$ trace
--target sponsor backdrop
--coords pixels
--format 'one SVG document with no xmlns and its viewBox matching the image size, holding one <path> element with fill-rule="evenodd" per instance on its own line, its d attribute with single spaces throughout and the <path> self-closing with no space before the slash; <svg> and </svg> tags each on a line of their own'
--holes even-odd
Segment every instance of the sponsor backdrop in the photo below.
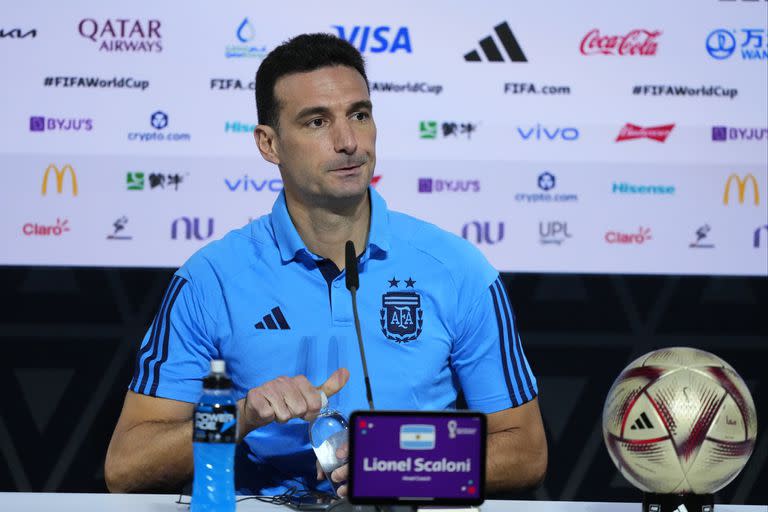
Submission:
<svg viewBox="0 0 768 512">
<path fill-rule="evenodd" d="M 329 32 L 350 41 L 366 56 L 379 136 L 376 186 L 394 208 L 422 217 L 477 244 L 501 271 L 768 275 L 768 1 L 648 1 L 638 5 L 560 2 L 509 6 L 507 2 L 464 5 L 432 1 L 370 4 L 362 12 L 356 2 L 336 1 L 337 8 L 289 1 L 271 7 L 268 16 L 251 1 L 217 5 L 139 1 L 121 9 L 91 2 L 24 2 L 3 17 L 0 35 L 3 68 L 15 72 L 0 85 L 4 102 L 0 139 L 1 198 L 6 207 L 0 223 L 1 264 L 176 267 L 204 244 L 268 211 L 282 186 L 278 170 L 261 159 L 250 135 L 255 125 L 254 72 L 265 55 L 279 43 L 301 32 Z"/>
</svg>

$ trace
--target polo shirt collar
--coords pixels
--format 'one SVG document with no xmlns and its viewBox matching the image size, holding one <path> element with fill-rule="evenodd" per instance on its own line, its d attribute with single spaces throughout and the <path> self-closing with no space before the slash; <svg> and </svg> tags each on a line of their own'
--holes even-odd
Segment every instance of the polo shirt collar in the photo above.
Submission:
<svg viewBox="0 0 768 512">
<path fill-rule="evenodd" d="M 302 252 L 308 255 L 312 254 L 307 248 L 295 227 L 289 214 L 284 191 L 281 191 L 274 204 L 270 218 L 274 236 L 283 262 L 293 261 Z M 376 251 L 389 252 L 391 233 L 390 231 L 388 210 L 385 200 L 373 188 L 369 187 L 369 195 L 371 203 L 371 216 L 367 252 L 372 255 Z"/>
</svg>

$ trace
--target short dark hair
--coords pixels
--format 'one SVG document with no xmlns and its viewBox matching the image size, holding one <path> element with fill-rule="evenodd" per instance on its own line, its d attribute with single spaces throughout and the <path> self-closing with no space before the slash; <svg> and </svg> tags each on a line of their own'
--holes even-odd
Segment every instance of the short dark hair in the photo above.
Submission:
<svg viewBox="0 0 768 512">
<path fill-rule="evenodd" d="M 256 89 L 255 94 L 258 119 L 259 123 L 278 129 L 279 105 L 274 92 L 275 85 L 280 78 L 291 73 L 308 72 L 324 67 L 338 65 L 351 67 L 360 73 L 368 86 L 363 57 L 352 44 L 331 34 L 315 33 L 296 36 L 272 50 L 262 62 L 256 74 Z"/>
</svg>

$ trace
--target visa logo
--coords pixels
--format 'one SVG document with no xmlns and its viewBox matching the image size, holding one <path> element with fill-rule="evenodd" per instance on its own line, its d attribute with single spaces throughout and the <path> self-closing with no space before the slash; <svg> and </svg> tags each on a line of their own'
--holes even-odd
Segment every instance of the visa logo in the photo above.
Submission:
<svg viewBox="0 0 768 512">
<path fill-rule="evenodd" d="M 388 26 L 380 26 L 376 27 L 368 26 L 361 26 L 345 27 L 341 25 L 334 25 L 333 28 L 337 29 L 338 37 L 347 41 L 358 48 L 362 52 L 381 53 L 385 52 L 394 53 L 398 51 L 403 51 L 408 53 L 412 53 L 412 45 L 407 27 L 400 27 L 396 29 Z"/>
<path fill-rule="evenodd" d="M 268 190 L 274 192 L 280 192 L 283 188 L 282 180 L 278 179 L 264 180 L 253 180 L 246 175 L 241 178 L 231 181 L 225 178 L 225 183 L 230 191 L 235 191 L 239 190 L 246 191 L 254 191 L 259 192 L 264 190 Z"/>
<path fill-rule="evenodd" d="M 401 425 L 400 432 L 400 449 L 407 450 L 431 450 L 435 448 L 436 440 L 436 430 L 434 425 L 414 424 Z"/>
</svg>

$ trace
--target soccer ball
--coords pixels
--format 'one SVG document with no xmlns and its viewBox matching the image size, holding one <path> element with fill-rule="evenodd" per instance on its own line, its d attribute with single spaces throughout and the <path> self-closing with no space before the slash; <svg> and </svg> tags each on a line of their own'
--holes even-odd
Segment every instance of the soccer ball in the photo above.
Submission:
<svg viewBox="0 0 768 512">
<path fill-rule="evenodd" d="M 622 371 L 609 391 L 603 410 L 603 435 L 610 457 L 627 480 L 642 491 L 663 494 L 707 494 L 716 492 L 734 479 L 749 459 L 755 445 L 757 423 L 754 402 L 744 382 L 731 366 L 713 354 L 692 348 L 674 347 L 651 352 L 635 360 Z"/>
</svg>

